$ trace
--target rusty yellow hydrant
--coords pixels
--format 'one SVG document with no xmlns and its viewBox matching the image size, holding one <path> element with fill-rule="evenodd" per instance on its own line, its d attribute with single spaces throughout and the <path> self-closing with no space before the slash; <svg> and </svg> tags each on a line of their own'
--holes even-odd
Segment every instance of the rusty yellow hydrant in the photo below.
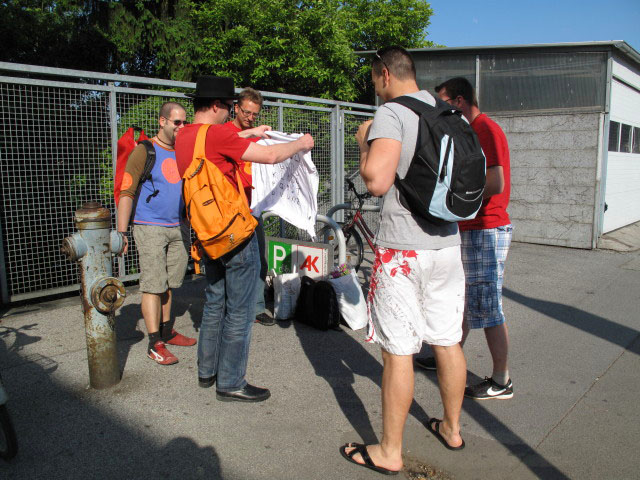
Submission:
<svg viewBox="0 0 640 480">
<path fill-rule="evenodd" d="M 91 388 L 102 389 L 117 384 L 120 380 L 120 371 L 117 355 L 114 313 L 124 302 L 125 290 L 121 281 L 112 276 L 112 254 L 120 254 L 124 247 L 124 241 L 121 234 L 110 229 L 111 215 L 109 210 L 94 202 L 88 202 L 75 212 L 75 222 L 78 232 L 63 240 L 61 251 L 72 261 L 79 261 L 82 307 L 84 312 L 90 384 Z"/>
</svg>

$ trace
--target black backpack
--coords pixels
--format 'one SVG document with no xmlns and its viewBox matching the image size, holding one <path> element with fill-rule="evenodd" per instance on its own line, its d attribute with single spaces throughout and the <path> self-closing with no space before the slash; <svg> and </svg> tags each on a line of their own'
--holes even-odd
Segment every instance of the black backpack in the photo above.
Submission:
<svg viewBox="0 0 640 480">
<path fill-rule="evenodd" d="M 307 276 L 301 276 L 301 287 L 296 306 L 295 315 L 296 320 L 300 322 L 320 330 L 339 329 L 341 317 L 336 294 L 332 286 L 328 281 L 322 280 L 316 281 Z"/>
<path fill-rule="evenodd" d="M 405 106 L 419 115 L 419 128 L 415 153 L 405 178 L 401 180 L 396 173 L 394 184 L 398 191 L 401 204 L 415 215 L 438 225 L 442 225 L 474 218 L 481 206 L 486 177 L 486 160 L 477 137 L 470 125 L 461 116 L 461 112 L 442 100 L 438 99 L 435 107 L 410 96 L 401 96 L 389 101 Z"/>
</svg>

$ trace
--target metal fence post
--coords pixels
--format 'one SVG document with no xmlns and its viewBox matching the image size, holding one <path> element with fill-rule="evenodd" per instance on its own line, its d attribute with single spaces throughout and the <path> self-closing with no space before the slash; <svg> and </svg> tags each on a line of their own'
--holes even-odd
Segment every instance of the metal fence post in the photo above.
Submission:
<svg viewBox="0 0 640 480">
<path fill-rule="evenodd" d="M 284 105 L 278 100 L 278 131 L 284 132 Z M 278 221 L 279 223 L 279 237 L 286 237 L 286 231 L 284 222 L 280 217 Z"/>
<path fill-rule="evenodd" d="M 343 139 L 344 131 L 342 119 L 342 113 L 338 104 L 333 109 L 331 116 L 331 189 L 332 187 L 331 198 L 332 206 L 343 203 L 344 195 L 344 156 Z M 338 212 L 338 221 L 343 221 L 343 216 L 342 212 Z"/>
<path fill-rule="evenodd" d="M 117 158 L 118 129 L 117 118 L 117 94 L 114 82 L 109 82 L 108 84 L 110 88 L 109 97 L 109 114 L 110 124 L 111 142 L 112 164 L 112 170 L 114 181 L 116 172 Z M 118 277 L 122 277 L 126 275 L 125 268 L 125 261 L 123 256 L 119 256 L 116 261 L 117 263 Z M 115 212 L 116 226 L 117 224 L 117 208 Z"/>
</svg>

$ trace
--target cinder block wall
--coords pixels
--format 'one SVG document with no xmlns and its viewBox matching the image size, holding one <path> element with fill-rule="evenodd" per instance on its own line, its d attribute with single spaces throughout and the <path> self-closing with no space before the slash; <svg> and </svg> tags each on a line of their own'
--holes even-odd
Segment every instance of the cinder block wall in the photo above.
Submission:
<svg viewBox="0 0 640 480">
<path fill-rule="evenodd" d="M 510 149 L 512 183 L 511 198 L 508 212 L 514 226 L 513 240 L 522 242 L 590 249 L 592 245 L 593 218 L 596 199 L 596 174 L 598 150 L 599 113 L 579 114 L 520 116 L 490 115 L 503 129 L 507 137 Z"/>
</svg>

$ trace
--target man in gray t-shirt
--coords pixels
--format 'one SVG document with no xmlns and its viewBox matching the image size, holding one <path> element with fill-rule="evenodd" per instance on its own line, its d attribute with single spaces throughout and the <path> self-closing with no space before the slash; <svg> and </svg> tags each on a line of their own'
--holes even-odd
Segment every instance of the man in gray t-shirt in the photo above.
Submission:
<svg viewBox="0 0 640 480">
<path fill-rule="evenodd" d="M 409 95 L 434 106 L 436 101 L 427 91 L 420 91 L 416 83 L 415 68 L 410 55 L 401 47 L 387 47 L 377 52 L 372 64 L 372 79 L 376 93 L 387 103 L 378 109 L 373 120 L 363 123 L 356 136 L 360 147 L 360 173 L 369 191 L 374 195 L 383 197 L 379 226 L 375 239 L 375 258 L 368 296 L 369 326 L 367 340 L 381 345 L 384 366 L 382 384 L 383 435 L 379 445 L 346 444 L 341 449 L 342 455 L 349 461 L 383 473 L 398 472 L 402 467 L 402 437 L 407 415 L 413 399 L 414 378 L 413 355 L 419 352 L 423 342 L 430 344 L 437 360 L 439 385 L 444 409 L 443 420 L 432 418 L 427 427 L 446 448 L 453 450 L 463 449 L 465 443 L 460 435 L 460 414 L 466 379 L 466 364 L 460 344 L 464 303 L 464 275 L 460 254 L 460 239 L 456 222 L 441 227 L 416 218 L 401 205 L 394 183 L 396 172 L 402 179 L 406 174 L 414 154 L 418 132 L 418 116 L 406 107 L 388 101 L 399 96 Z"/>
</svg>

